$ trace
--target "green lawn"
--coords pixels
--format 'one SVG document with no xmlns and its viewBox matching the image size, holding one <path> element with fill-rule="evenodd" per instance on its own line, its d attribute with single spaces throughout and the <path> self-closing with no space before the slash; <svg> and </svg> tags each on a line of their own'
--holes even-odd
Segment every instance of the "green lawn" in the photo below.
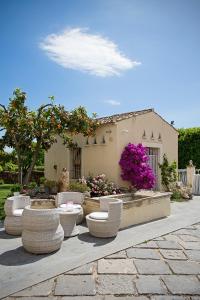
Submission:
<svg viewBox="0 0 200 300">
<path fill-rule="evenodd" d="M 13 185 L 14 184 L 2 184 L 4 185 L 0 185 L 0 220 L 4 219 L 5 216 L 4 211 L 4 206 L 5 200 L 9 195 L 11 193 L 11 189 Z"/>
</svg>

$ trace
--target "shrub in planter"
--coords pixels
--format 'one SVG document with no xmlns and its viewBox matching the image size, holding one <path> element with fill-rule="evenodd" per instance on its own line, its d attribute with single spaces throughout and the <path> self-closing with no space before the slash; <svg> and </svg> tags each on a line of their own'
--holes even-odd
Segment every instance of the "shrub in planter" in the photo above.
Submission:
<svg viewBox="0 0 200 300">
<path fill-rule="evenodd" d="M 20 184 L 16 184 L 12 186 L 11 191 L 14 195 L 19 195 L 20 191 L 21 191 L 22 187 Z"/>
<path fill-rule="evenodd" d="M 122 179 L 131 183 L 132 187 L 134 190 L 145 189 L 150 189 L 154 187 L 155 181 L 155 177 L 152 170 L 149 165 L 148 162 L 149 158 L 146 152 L 146 148 L 141 144 L 136 145 L 129 143 L 125 148 L 123 152 L 122 153 L 121 158 L 119 162 L 122 171 L 121 175 Z"/>
<path fill-rule="evenodd" d="M 87 178 L 86 179 L 87 184 L 91 191 L 91 196 L 94 197 L 105 196 L 107 195 L 118 194 L 120 193 L 120 189 L 112 182 L 109 182 L 106 178 L 105 174 L 101 174 L 95 177 L 90 176 Z"/>
<path fill-rule="evenodd" d="M 29 195 L 32 197 L 36 195 L 38 193 L 39 189 L 39 188 L 36 182 L 34 181 L 32 182 L 30 182 L 26 187 L 28 194 Z"/>
<path fill-rule="evenodd" d="M 39 190 L 42 194 L 43 193 L 45 192 L 45 182 L 46 180 L 44 176 L 42 176 L 41 178 L 40 176 L 39 183 L 40 183 Z"/>
<path fill-rule="evenodd" d="M 56 181 L 52 180 L 46 180 L 44 184 L 45 188 L 45 192 L 55 194 L 58 192 L 58 183 Z"/>
<path fill-rule="evenodd" d="M 76 182 L 70 182 L 69 189 L 71 191 L 73 191 L 83 193 L 88 192 L 90 189 L 87 185 L 86 183 Z"/>
<path fill-rule="evenodd" d="M 31 189 L 33 189 L 37 187 L 37 183 L 33 181 L 34 182 L 31 182 L 28 184 L 28 188 Z"/>
<path fill-rule="evenodd" d="M 43 186 L 46 180 L 45 177 L 40 177 L 40 181 L 39 179 L 41 185 L 42 184 L 43 184 Z"/>
</svg>

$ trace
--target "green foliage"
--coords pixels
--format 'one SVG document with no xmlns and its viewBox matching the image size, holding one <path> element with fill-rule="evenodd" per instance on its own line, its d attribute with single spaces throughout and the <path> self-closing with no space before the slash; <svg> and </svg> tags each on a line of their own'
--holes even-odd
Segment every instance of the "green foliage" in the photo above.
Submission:
<svg viewBox="0 0 200 300">
<path fill-rule="evenodd" d="M 37 171 L 44 171 L 44 165 L 40 165 L 42 166 L 35 166 L 34 170 Z"/>
<path fill-rule="evenodd" d="M 8 152 L 4 150 L 0 150 L 0 157 L 1 165 L 5 166 L 4 165 L 4 164 L 11 161 L 11 162 L 15 163 L 17 162 L 16 155 L 15 151 Z"/>
<path fill-rule="evenodd" d="M 52 180 L 45 180 L 44 184 L 46 188 L 47 187 L 50 188 L 58 186 L 58 183 L 56 181 Z"/>
<path fill-rule="evenodd" d="M 4 185 L 0 185 L 0 220 L 3 220 L 5 218 L 4 205 L 5 201 L 7 197 L 11 196 L 11 189 L 12 185 L 8 184 L 2 184 Z"/>
<path fill-rule="evenodd" d="M 175 190 L 172 192 L 171 199 L 176 201 L 180 201 L 182 198 L 181 192 L 179 190 Z"/>
<path fill-rule="evenodd" d="M 17 158 L 17 154 L 15 150 L 11 151 L 12 152 L 7 152 L 3 150 L 1 150 L 0 153 L 0 164 L 1 162 L 0 168 L 0 172 L 3 171 L 7 171 L 14 172 L 18 171 Z M 45 150 L 41 149 L 38 154 L 38 158 L 36 162 L 36 165 L 34 169 L 40 171 L 44 171 L 44 151 Z M 30 165 L 32 157 L 31 155 L 28 155 L 26 159 L 24 157 L 24 169 L 25 167 L 25 166 Z M 35 147 L 35 142 L 33 142 L 33 147 Z"/>
<path fill-rule="evenodd" d="M 44 184 L 46 180 L 45 177 L 40 177 L 40 184 Z"/>
<path fill-rule="evenodd" d="M 38 157 L 36 163 L 36 164 L 37 169 L 39 167 L 43 167 L 44 170 L 44 159 L 45 153 L 44 149 L 40 149 L 39 154 L 38 152 Z"/>
<path fill-rule="evenodd" d="M 199 152 L 200 146 L 200 127 L 193 127 L 195 128 L 179 129 L 179 137 L 178 144 L 179 148 L 178 152 L 179 164 L 179 168 L 184 169 L 188 164 L 189 160 L 192 160 L 194 165 L 198 168 L 200 168 L 200 150 Z"/>
<path fill-rule="evenodd" d="M 166 191 L 170 191 L 175 183 L 176 183 L 177 179 L 177 168 L 176 163 L 175 161 L 170 164 L 168 161 L 166 154 L 164 154 L 163 157 L 163 163 L 161 164 L 159 164 L 161 171 L 162 184 L 166 190 Z"/>
<path fill-rule="evenodd" d="M 23 187 L 19 184 L 14 184 L 11 189 L 11 193 L 12 191 L 13 193 L 16 192 L 20 192 L 22 188 Z"/>
<path fill-rule="evenodd" d="M 4 180 L 2 179 L 0 179 L 0 185 L 4 184 Z"/>
<path fill-rule="evenodd" d="M 7 152 L 3 150 L 0 150 L 0 172 L 5 170 L 6 171 L 16 171 L 17 167 L 18 168 L 16 164 L 17 163 L 16 156 L 14 151 L 10 152 Z"/>
<path fill-rule="evenodd" d="M 31 189 L 33 189 L 37 187 L 37 183 L 33 181 L 34 182 L 31 182 L 28 184 L 28 188 Z"/>
<path fill-rule="evenodd" d="M 65 110 L 64 106 L 54 104 L 54 97 L 50 96 L 51 103 L 42 105 L 35 111 L 30 111 L 25 104 L 26 98 L 26 93 L 17 88 L 13 93 L 13 98 L 9 98 L 9 105 L 6 107 L 0 103 L 0 129 L 3 133 L 0 139 L 0 149 L 2 149 L 6 146 L 13 148 L 16 153 L 17 161 L 19 172 L 22 172 L 24 176 L 24 184 L 28 183 L 30 179 L 32 171 L 37 163 L 43 164 L 43 157 L 44 151 L 48 150 L 53 143 L 57 142 L 56 136 L 60 136 L 67 147 L 73 145 L 71 135 L 81 133 L 85 136 L 93 135 L 98 125 L 96 121 L 88 116 L 84 107 L 78 107 L 70 112 Z M 19 173 L 19 180 L 20 182 L 21 175 Z"/>
<path fill-rule="evenodd" d="M 69 190 L 72 191 L 80 192 L 82 193 L 86 192 L 90 190 L 88 186 L 86 185 L 88 184 L 77 182 L 71 182 L 69 186 Z"/>
<path fill-rule="evenodd" d="M 4 166 L 4 171 L 16 172 L 18 170 L 18 166 L 10 161 L 8 162 L 6 162 Z"/>
</svg>

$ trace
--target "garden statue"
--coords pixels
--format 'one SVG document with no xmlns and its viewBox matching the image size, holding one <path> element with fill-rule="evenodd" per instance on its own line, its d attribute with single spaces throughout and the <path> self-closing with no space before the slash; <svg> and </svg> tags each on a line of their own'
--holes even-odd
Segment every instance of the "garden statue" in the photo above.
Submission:
<svg viewBox="0 0 200 300">
<path fill-rule="evenodd" d="M 59 181 L 59 191 L 61 192 L 65 192 L 69 190 L 69 173 L 66 168 L 63 168 Z"/>
<path fill-rule="evenodd" d="M 195 166 L 193 164 L 193 161 L 191 160 L 189 160 L 189 166 L 191 167 Z"/>
<path fill-rule="evenodd" d="M 196 169 L 194 165 L 192 160 L 189 160 L 189 164 L 186 169 L 187 171 L 187 186 L 188 186 L 192 188 L 193 184 L 194 176 L 196 172 Z"/>
</svg>

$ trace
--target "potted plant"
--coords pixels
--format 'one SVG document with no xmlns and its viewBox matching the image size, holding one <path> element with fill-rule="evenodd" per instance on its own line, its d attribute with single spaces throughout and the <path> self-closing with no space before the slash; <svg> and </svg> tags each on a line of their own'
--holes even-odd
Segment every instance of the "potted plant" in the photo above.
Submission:
<svg viewBox="0 0 200 300">
<path fill-rule="evenodd" d="M 57 194 L 58 190 L 58 185 L 56 181 L 52 180 L 46 180 L 44 185 L 45 187 L 45 191 L 46 193 Z"/>
<path fill-rule="evenodd" d="M 34 196 L 38 193 L 39 189 L 39 188 L 36 182 L 30 182 L 28 185 L 28 187 L 29 195 L 33 197 Z"/>
<path fill-rule="evenodd" d="M 90 197 L 90 188 L 87 186 L 86 179 L 83 183 L 83 179 L 79 179 L 79 181 L 74 181 L 70 182 L 69 187 L 69 191 L 78 192 L 83 193 L 85 196 Z"/>
<path fill-rule="evenodd" d="M 39 189 L 41 193 L 45 193 L 45 184 L 46 180 L 45 177 L 40 177 L 40 185 Z"/>
<path fill-rule="evenodd" d="M 14 187 L 11 188 L 11 192 L 12 192 L 14 196 L 18 196 L 20 193 L 21 189 L 21 185 L 20 184 L 16 184 L 12 186 Z"/>
</svg>

